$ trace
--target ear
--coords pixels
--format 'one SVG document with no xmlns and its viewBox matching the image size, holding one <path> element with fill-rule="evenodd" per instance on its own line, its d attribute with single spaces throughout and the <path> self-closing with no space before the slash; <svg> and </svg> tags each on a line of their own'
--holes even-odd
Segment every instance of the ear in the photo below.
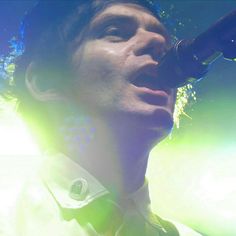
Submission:
<svg viewBox="0 0 236 236">
<path fill-rule="evenodd" d="M 49 89 L 42 89 L 38 86 L 40 77 L 37 73 L 36 70 L 37 67 L 35 62 L 31 62 L 28 66 L 26 70 L 25 79 L 25 83 L 27 88 L 29 92 L 36 100 L 44 102 L 49 101 L 58 101 L 65 100 L 65 98 L 60 92 L 53 88 Z"/>
</svg>

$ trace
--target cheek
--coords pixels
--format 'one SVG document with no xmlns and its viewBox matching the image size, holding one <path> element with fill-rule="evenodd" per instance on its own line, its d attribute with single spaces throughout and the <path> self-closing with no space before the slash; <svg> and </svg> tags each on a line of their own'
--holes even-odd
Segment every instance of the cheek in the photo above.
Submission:
<svg viewBox="0 0 236 236">
<path fill-rule="evenodd" d="M 91 103 L 97 103 L 102 104 L 114 103 L 114 100 L 118 97 L 120 92 L 124 89 L 125 83 L 124 72 L 123 74 L 124 66 L 124 56 L 122 56 L 121 50 L 96 43 L 95 42 L 91 43 L 87 42 L 86 45 L 77 50 L 74 54 L 72 58 L 72 62 L 74 74 L 74 86 L 73 91 L 75 91 L 76 97 L 81 101 Z"/>
<path fill-rule="evenodd" d="M 75 52 L 73 56 L 72 62 L 76 75 L 81 78 L 86 78 L 86 80 L 94 80 L 94 82 L 99 81 L 110 82 L 111 78 L 117 75 L 121 74 L 124 67 L 124 59 L 116 48 L 108 47 L 108 45 L 103 45 L 102 43 L 98 43 L 94 42 L 90 43 L 89 42 L 84 46 L 82 47 Z"/>
</svg>

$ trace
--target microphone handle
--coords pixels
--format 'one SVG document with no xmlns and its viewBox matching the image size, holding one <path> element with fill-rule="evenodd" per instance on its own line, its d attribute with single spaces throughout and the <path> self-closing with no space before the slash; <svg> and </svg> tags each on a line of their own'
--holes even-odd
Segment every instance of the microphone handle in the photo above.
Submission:
<svg viewBox="0 0 236 236">
<path fill-rule="evenodd" d="M 223 54 L 226 59 L 236 60 L 236 10 L 235 10 L 227 15 L 221 18 L 213 25 L 209 29 L 202 33 L 194 39 L 190 40 L 181 40 L 176 43 L 166 54 L 160 61 L 158 68 L 158 82 L 161 87 L 166 87 L 175 88 L 180 87 L 193 82 L 201 80 L 207 73 L 209 68 L 209 64 L 216 60 L 219 56 Z"/>
<path fill-rule="evenodd" d="M 207 30 L 195 38 L 192 43 L 193 43 L 194 52 L 193 53 L 197 56 L 200 61 L 204 61 L 205 60 L 213 54 L 218 51 L 224 53 L 225 45 L 226 44 L 233 40 L 235 43 L 236 37 L 236 10 L 232 11 L 232 12 L 221 18 Z M 235 57 L 236 57 L 236 52 L 232 58 L 227 58 L 230 59 L 234 59 L 233 57 Z M 236 43 L 235 46 L 236 48 Z"/>
</svg>

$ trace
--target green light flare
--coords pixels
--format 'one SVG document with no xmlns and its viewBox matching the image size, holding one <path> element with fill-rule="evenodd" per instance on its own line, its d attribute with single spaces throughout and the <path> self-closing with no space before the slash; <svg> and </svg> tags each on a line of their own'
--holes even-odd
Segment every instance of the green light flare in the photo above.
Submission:
<svg viewBox="0 0 236 236">
<path fill-rule="evenodd" d="M 236 228 L 235 224 L 236 220 L 236 147 L 236 128 L 235 123 L 236 117 L 234 93 L 229 90 L 213 89 L 208 91 L 204 98 L 197 98 L 197 103 L 186 112 L 192 119 L 183 117 L 180 121 L 180 128 L 173 131 L 171 138 L 166 140 L 152 150 L 148 171 L 148 178 L 150 182 L 151 196 L 154 210 L 158 213 L 166 217 L 176 219 L 202 232 L 208 236 L 229 236 L 236 235 Z"/>
<path fill-rule="evenodd" d="M 199 147 L 203 148 L 208 148 L 212 146 L 213 149 L 218 146 L 224 148 L 224 149 L 228 146 L 232 146 L 236 144 L 236 136 L 235 138 L 236 130 L 235 122 L 236 118 L 235 101 L 234 91 L 229 91 L 229 89 L 224 89 L 224 90 L 212 88 L 212 91 L 208 90 L 204 98 L 199 98 L 197 93 L 197 101 L 192 107 L 188 107 L 185 111 L 189 117 L 183 115 L 180 120 L 180 128 L 178 129 L 175 128 L 172 133 L 170 140 L 167 140 L 163 143 L 166 145 L 170 142 L 177 147 L 181 146 L 190 149 L 195 149 Z"/>
<path fill-rule="evenodd" d="M 151 155 L 152 157 L 149 165 L 148 174 L 150 181 L 151 194 L 154 210 L 164 216 L 172 218 L 191 226 L 196 229 L 206 233 L 211 236 L 236 235 L 236 229 L 235 225 L 236 215 L 236 176 L 235 172 L 236 160 L 235 147 L 228 148 L 227 152 L 222 148 L 217 148 L 213 151 L 209 149 L 197 150 L 193 151 L 188 149 L 172 147 L 171 145 L 159 147 L 154 149 Z"/>
</svg>

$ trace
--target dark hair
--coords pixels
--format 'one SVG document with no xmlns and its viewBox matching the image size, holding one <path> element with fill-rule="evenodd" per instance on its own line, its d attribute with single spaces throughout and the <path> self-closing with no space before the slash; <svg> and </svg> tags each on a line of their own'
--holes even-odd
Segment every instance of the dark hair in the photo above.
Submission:
<svg viewBox="0 0 236 236">
<path fill-rule="evenodd" d="M 22 50 L 22 55 L 17 54 L 14 62 L 15 68 L 13 76 L 14 86 L 11 87 L 12 94 L 18 98 L 18 110 L 33 128 L 39 136 L 43 129 L 49 131 L 54 136 L 56 132 L 44 103 L 33 98 L 26 87 L 25 82 L 25 73 L 28 66 L 32 61 L 36 62 L 37 67 L 36 69 L 40 79 L 38 86 L 43 89 L 47 89 L 54 88 L 60 90 L 65 86 L 65 78 L 69 79 L 69 66 L 68 57 L 71 44 L 78 35 L 82 36 L 84 30 L 94 16 L 110 5 L 118 3 L 134 3 L 142 6 L 149 10 L 155 17 L 159 18 L 158 14 L 159 6 L 157 1 L 147 0 L 40 0 L 25 16 L 21 24 L 19 41 L 15 42 L 15 48 Z M 45 134 L 42 133 L 44 144 L 48 144 L 51 138 L 45 139 Z"/>
</svg>

